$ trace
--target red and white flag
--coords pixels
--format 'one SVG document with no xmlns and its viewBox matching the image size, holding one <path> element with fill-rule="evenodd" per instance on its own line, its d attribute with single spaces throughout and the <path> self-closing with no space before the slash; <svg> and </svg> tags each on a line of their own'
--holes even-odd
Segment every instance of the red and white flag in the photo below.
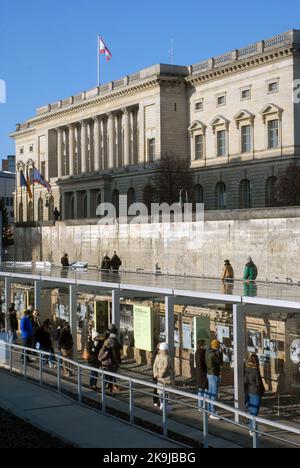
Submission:
<svg viewBox="0 0 300 468">
<path fill-rule="evenodd" d="M 99 48 L 100 54 L 105 54 L 107 62 L 108 60 L 109 62 L 112 58 L 112 54 L 111 53 L 105 44 L 102 38 L 99 38 Z"/>
</svg>

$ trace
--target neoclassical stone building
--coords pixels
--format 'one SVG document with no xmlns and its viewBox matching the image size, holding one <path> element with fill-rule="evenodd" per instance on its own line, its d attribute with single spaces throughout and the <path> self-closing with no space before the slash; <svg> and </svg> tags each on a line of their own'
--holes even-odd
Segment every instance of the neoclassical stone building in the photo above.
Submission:
<svg viewBox="0 0 300 468">
<path fill-rule="evenodd" d="M 120 194 L 128 194 L 129 202 L 142 201 L 151 191 L 161 156 L 168 153 L 188 160 L 193 174 L 195 201 L 204 202 L 207 210 L 255 208 L 274 204 L 274 188 L 279 175 L 289 163 L 300 155 L 300 106 L 294 99 L 293 82 L 300 78 L 300 31 L 292 30 L 277 36 L 199 63 L 191 66 L 156 65 L 119 80 L 37 109 L 37 115 L 17 127 L 12 136 L 15 140 L 18 170 L 35 165 L 52 185 L 52 196 L 47 196 L 46 190 L 35 187 L 33 202 L 18 186 L 15 201 L 18 222 L 46 221 L 51 219 L 54 206 L 60 207 L 64 219 L 96 218 L 96 208 L 100 201 L 117 201 Z"/>
</svg>

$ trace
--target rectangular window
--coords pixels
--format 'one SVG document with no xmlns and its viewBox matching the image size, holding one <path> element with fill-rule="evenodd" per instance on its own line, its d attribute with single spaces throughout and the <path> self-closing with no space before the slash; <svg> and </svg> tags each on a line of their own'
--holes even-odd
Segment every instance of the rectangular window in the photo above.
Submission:
<svg viewBox="0 0 300 468">
<path fill-rule="evenodd" d="M 204 155 L 204 136 L 202 135 L 196 135 L 195 138 L 195 160 L 198 160 L 203 159 Z"/>
<path fill-rule="evenodd" d="M 20 150 L 20 154 L 23 155 L 24 153 L 24 148 L 21 148 Z"/>
<path fill-rule="evenodd" d="M 241 127 L 241 145 L 242 153 L 247 153 L 251 151 L 251 146 L 252 148 L 251 141 L 251 127 L 250 125 L 246 125 Z"/>
<path fill-rule="evenodd" d="M 195 103 L 195 110 L 196 112 L 203 111 L 203 99 Z"/>
<path fill-rule="evenodd" d="M 269 83 L 268 84 L 268 92 L 269 94 L 273 93 L 277 93 L 279 90 L 279 85 L 278 81 L 274 81 Z"/>
<path fill-rule="evenodd" d="M 217 155 L 218 157 L 222 156 L 226 156 L 226 131 L 224 130 L 217 132 Z"/>
<path fill-rule="evenodd" d="M 223 106 L 227 105 L 226 104 L 226 98 L 225 94 L 223 95 L 217 96 L 217 105 L 218 107 Z"/>
<path fill-rule="evenodd" d="M 13 206 L 13 198 L 10 198 L 10 206 Z"/>
<path fill-rule="evenodd" d="M 241 90 L 241 99 L 242 101 L 251 99 L 251 93 L 250 88 L 246 88 Z"/>
<path fill-rule="evenodd" d="M 268 122 L 268 146 L 270 149 L 274 148 L 278 148 L 279 144 L 279 122 L 277 118 L 276 120 L 272 120 Z"/>
<path fill-rule="evenodd" d="M 30 153 L 33 153 L 34 149 L 33 145 L 31 145 L 29 149 Z"/>
<path fill-rule="evenodd" d="M 44 178 L 46 177 L 46 165 L 45 161 L 42 161 L 41 164 L 41 173 Z"/>
<path fill-rule="evenodd" d="M 155 138 L 151 138 L 153 139 L 148 139 L 148 158 L 149 162 L 153 162 L 155 158 Z"/>
</svg>

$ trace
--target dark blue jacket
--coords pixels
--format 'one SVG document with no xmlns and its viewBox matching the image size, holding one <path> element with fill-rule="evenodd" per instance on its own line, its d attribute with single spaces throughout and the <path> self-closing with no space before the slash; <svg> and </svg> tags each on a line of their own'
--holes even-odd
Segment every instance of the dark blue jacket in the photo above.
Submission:
<svg viewBox="0 0 300 468">
<path fill-rule="evenodd" d="M 28 316 L 24 316 L 21 321 L 20 328 L 21 328 L 22 338 L 26 339 L 27 338 L 31 338 L 33 335 L 33 328 L 32 323 L 29 317 Z"/>
</svg>

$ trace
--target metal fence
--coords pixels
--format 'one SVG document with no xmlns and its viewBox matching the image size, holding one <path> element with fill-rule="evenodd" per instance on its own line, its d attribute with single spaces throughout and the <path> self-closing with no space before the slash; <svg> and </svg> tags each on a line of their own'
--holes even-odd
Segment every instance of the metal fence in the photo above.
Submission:
<svg viewBox="0 0 300 468">
<path fill-rule="evenodd" d="M 98 403 L 101 412 L 109 415 L 110 395 L 107 386 L 116 383 L 125 391 L 128 409 L 128 422 L 132 425 L 138 425 L 136 413 L 141 407 L 138 402 L 140 395 L 144 398 L 153 398 L 156 390 L 161 406 L 161 435 L 166 439 L 171 440 L 169 432 L 170 414 L 168 405 L 177 405 L 194 412 L 199 412 L 202 420 L 202 428 L 199 427 L 199 435 L 198 442 L 205 448 L 209 448 L 209 437 L 216 435 L 211 431 L 210 416 L 216 415 L 208 410 L 209 405 L 213 404 L 217 409 L 218 418 L 227 423 L 225 431 L 229 433 L 235 429 L 246 431 L 251 440 L 252 448 L 260 448 L 260 436 L 287 447 L 300 447 L 300 429 L 262 418 L 252 416 L 245 412 L 219 402 L 212 401 L 206 398 L 174 388 L 157 385 L 151 382 L 105 371 L 101 369 L 97 369 L 66 358 L 60 355 L 53 354 L 0 341 L 0 367 L 11 373 L 36 382 L 48 388 L 51 387 L 60 393 L 66 394 L 62 386 L 67 383 L 73 390 L 68 392 L 68 396 L 72 396 L 80 405 L 85 403 L 85 391 L 88 386 L 87 381 L 93 372 L 94 377 L 100 385 L 99 399 Z M 156 430 L 151 430 L 151 424 L 147 424 L 147 429 L 157 434 Z M 245 422 L 240 422 L 243 418 Z"/>
</svg>

